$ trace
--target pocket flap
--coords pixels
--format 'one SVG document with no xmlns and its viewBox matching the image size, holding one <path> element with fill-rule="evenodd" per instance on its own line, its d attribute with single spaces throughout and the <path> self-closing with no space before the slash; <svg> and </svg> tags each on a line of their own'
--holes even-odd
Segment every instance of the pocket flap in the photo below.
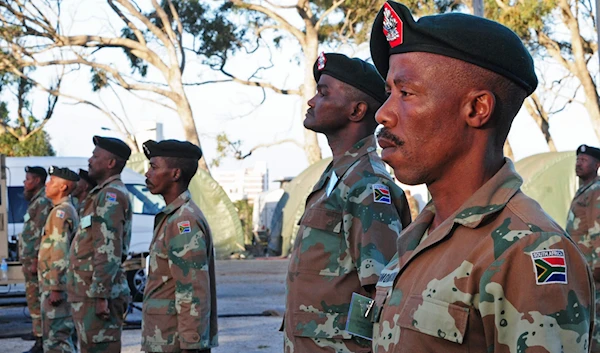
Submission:
<svg viewBox="0 0 600 353">
<path fill-rule="evenodd" d="M 293 313 L 292 324 L 293 335 L 299 337 L 323 338 L 338 339 L 350 339 L 352 336 L 344 329 L 346 324 L 347 314 L 335 313 L 311 312 L 297 311 Z"/>
<path fill-rule="evenodd" d="M 150 299 L 145 301 L 143 307 L 143 313 L 150 315 L 176 315 L 175 302 L 174 300 L 166 299 Z"/>
<path fill-rule="evenodd" d="M 399 324 L 403 328 L 409 329 L 456 343 L 462 344 L 466 332 L 469 316 L 470 308 L 448 303 L 430 298 L 424 298 L 420 295 L 411 295 L 402 311 Z"/>
<path fill-rule="evenodd" d="M 313 228 L 327 231 L 335 233 L 340 233 L 342 224 L 342 214 L 341 212 L 324 208 L 312 208 L 305 210 L 305 213 L 300 221 L 300 224 L 306 226 Z"/>
</svg>

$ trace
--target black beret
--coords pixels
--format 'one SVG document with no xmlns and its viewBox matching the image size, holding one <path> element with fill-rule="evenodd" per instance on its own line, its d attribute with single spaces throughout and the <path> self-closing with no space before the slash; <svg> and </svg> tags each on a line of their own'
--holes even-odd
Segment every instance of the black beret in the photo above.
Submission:
<svg viewBox="0 0 600 353">
<path fill-rule="evenodd" d="M 593 147 L 591 147 L 586 145 L 583 145 L 579 146 L 576 153 L 577 155 L 582 154 L 580 153 L 586 154 L 600 161 L 600 149 Z"/>
<path fill-rule="evenodd" d="M 389 55 L 412 52 L 426 52 L 458 59 L 492 71 L 509 79 L 525 89 L 528 95 L 534 92 L 538 84 L 532 57 L 518 36 L 512 31 L 499 23 L 476 16 L 460 13 L 449 13 L 422 17 L 415 22 L 409 9 L 404 5 L 391 1 L 387 1 L 377 15 L 373 25 L 370 42 L 370 47 L 372 59 L 380 74 L 386 78 L 389 67 Z"/>
<path fill-rule="evenodd" d="M 26 173 L 29 173 L 34 174 L 39 176 L 44 180 L 46 179 L 47 175 L 45 168 L 38 166 L 26 166 L 24 169 Z"/>
<path fill-rule="evenodd" d="M 68 168 L 59 168 L 55 166 L 52 166 L 48 168 L 48 173 L 50 176 L 54 176 L 63 179 L 76 182 L 80 179 L 78 174 Z"/>
<path fill-rule="evenodd" d="M 103 149 L 107 151 L 124 160 L 128 160 L 131 154 L 131 149 L 126 143 L 121 140 L 116 138 L 108 137 L 94 136 L 93 139 L 94 145 Z"/>
<path fill-rule="evenodd" d="M 143 145 L 144 152 L 147 158 L 149 159 L 153 157 L 171 157 L 186 158 L 198 160 L 202 157 L 202 152 L 199 147 L 187 141 L 172 140 L 165 140 L 158 142 L 151 140 L 146 141 Z"/>
<path fill-rule="evenodd" d="M 342 54 L 334 53 L 321 53 L 313 66 L 313 75 L 317 83 L 322 74 L 328 75 L 354 87 L 367 94 L 378 101 L 383 104 L 387 98 L 385 90 L 385 82 L 374 66 L 358 58 L 350 58 Z"/>
<path fill-rule="evenodd" d="M 80 179 L 84 180 L 89 184 L 93 186 L 95 186 L 97 185 L 96 181 L 92 180 L 89 176 L 89 174 L 87 170 L 79 169 L 79 174 Z"/>
</svg>

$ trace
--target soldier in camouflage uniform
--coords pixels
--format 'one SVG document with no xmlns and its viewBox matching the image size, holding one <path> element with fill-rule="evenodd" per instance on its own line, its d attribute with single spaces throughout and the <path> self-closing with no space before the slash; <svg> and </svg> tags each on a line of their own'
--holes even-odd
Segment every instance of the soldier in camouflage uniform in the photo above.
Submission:
<svg viewBox="0 0 600 353">
<path fill-rule="evenodd" d="M 87 171 L 79 168 L 79 173 L 78 175 L 80 179 L 77 183 L 75 190 L 73 190 L 72 194 L 73 204 L 79 214 L 83 209 L 84 202 L 88 195 L 91 191 L 97 184 L 94 180 L 91 179 Z"/>
<path fill-rule="evenodd" d="M 155 218 L 153 240 L 150 247 L 149 271 L 143 299 L 142 350 L 148 352 L 198 352 L 209 353 L 212 347 L 217 347 L 217 318 L 214 251 L 210 229 L 204 216 L 196 204 L 192 201 L 188 186 L 198 167 L 198 161 L 202 155 L 200 148 L 188 142 L 169 140 L 158 142 L 151 140 L 144 142 L 144 151 L 150 162 L 150 167 L 146 175 L 146 183 L 150 193 L 162 195 L 167 205 Z"/>
<path fill-rule="evenodd" d="M 47 174 L 46 170 L 41 167 L 25 167 L 26 176 L 24 183 L 24 195 L 29 204 L 27 211 L 24 216 L 24 224 L 22 233 L 20 237 L 19 248 L 20 252 L 19 256 L 25 280 L 27 305 L 32 319 L 32 328 L 35 344 L 28 352 L 33 353 L 39 353 L 43 352 L 41 319 L 40 316 L 40 294 L 37 270 L 38 266 L 38 254 L 42 232 L 48 215 L 52 206 L 50 201 L 45 196 L 44 184 L 46 180 Z"/>
<path fill-rule="evenodd" d="M 120 352 L 123 315 L 126 310 L 130 293 L 122 264 L 127 256 L 131 238 L 131 227 L 132 211 L 128 191 L 119 177 L 131 153 L 130 148 L 119 139 L 94 136 L 93 141 L 96 146 L 89 161 L 89 176 L 98 183 L 85 200 L 78 228 L 70 249 L 69 266 L 67 288 L 78 339 L 82 353 Z"/>
<path fill-rule="evenodd" d="M 372 296 L 381 270 L 394 254 L 396 242 L 402 228 L 410 223 L 410 213 L 404 193 L 394 182 L 377 154 L 374 133 L 376 126 L 374 114 L 385 99 L 384 82 L 373 66 L 359 59 L 352 59 L 340 54 L 321 54 L 314 66 L 313 72 L 317 84 L 317 93 L 308 103 L 309 107 L 304 124 L 309 129 L 326 134 L 333 153 L 333 161 L 326 169 L 306 201 L 306 209 L 301 219 L 288 269 L 286 307 L 284 322 L 285 353 L 348 352 L 370 352 L 370 342 L 344 330 L 353 291 L 365 296 Z"/>
<path fill-rule="evenodd" d="M 428 352 L 522 352 L 581 353 L 589 351 L 593 312 L 593 285 L 591 273 L 577 246 L 538 204 L 520 191 L 522 181 L 511 161 L 503 157 L 503 146 L 513 120 L 525 98 L 535 90 L 537 82 L 532 58 L 518 37 L 505 26 L 479 17 L 455 13 L 421 17 L 417 23 L 404 5 L 388 1 L 377 15 L 371 36 L 371 54 L 376 67 L 387 79 L 388 98 L 375 117 L 384 127 L 378 135 L 383 159 L 392 166 L 399 181 L 408 184 L 426 183 L 433 199 L 400 237 L 397 256 L 382 270 L 374 303 L 366 315 L 373 321 L 373 351 L 377 353 Z"/>
<path fill-rule="evenodd" d="M 66 285 L 66 273 L 68 266 L 68 260 L 70 244 L 76 230 L 79 219 L 71 200 L 70 194 L 73 190 L 79 177 L 76 173 L 66 168 L 51 167 L 49 171 L 50 179 L 46 186 L 46 195 L 52 202 L 54 206 L 50 212 L 43 232 L 39 253 L 38 270 L 41 293 L 41 311 L 44 349 L 44 353 L 68 353 L 76 351 L 72 339 L 75 329 L 71 314 L 71 306 L 67 300 Z"/>
<path fill-rule="evenodd" d="M 571 205 L 567 220 L 566 231 L 577 244 L 584 255 L 588 264 L 593 271 L 596 288 L 596 324 L 593 341 L 593 352 L 600 352 L 600 331 L 598 327 L 600 323 L 600 262 L 598 258 L 600 250 L 600 178 L 597 174 L 600 167 L 600 149 L 582 145 L 577 150 L 577 160 L 575 170 L 580 182 L 580 187 L 577 191 Z"/>
</svg>

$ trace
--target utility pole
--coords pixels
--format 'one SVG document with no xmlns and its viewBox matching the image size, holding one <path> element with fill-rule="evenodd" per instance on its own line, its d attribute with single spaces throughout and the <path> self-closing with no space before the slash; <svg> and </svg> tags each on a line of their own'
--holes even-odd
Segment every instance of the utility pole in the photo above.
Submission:
<svg viewBox="0 0 600 353">
<path fill-rule="evenodd" d="M 472 0 L 473 11 L 473 15 L 481 17 L 484 17 L 484 7 L 483 0 Z M 600 2 L 600 0 L 596 0 L 597 4 Z M 598 7 L 597 10 L 598 12 Z"/>
</svg>

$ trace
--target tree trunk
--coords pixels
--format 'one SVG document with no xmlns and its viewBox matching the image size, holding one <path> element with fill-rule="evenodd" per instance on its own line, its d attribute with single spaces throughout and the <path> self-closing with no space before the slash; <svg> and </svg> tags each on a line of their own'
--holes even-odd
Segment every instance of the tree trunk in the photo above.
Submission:
<svg viewBox="0 0 600 353">
<path fill-rule="evenodd" d="M 508 138 L 505 142 L 503 150 L 504 150 L 504 156 L 511 159 L 514 163 L 514 156 L 513 151 L 508 140 Z"/>
<path fill-rule="evenodd" d="M 557 150 L 552 137 L 549 130 L 549 116 L 537 94 L 533 93 L 524 103 L 527 110 L 530 115 L 534 120 L 542 132 L 548 145 L 550 152 L 556 152 Z"/>
<path fill-rule="evenodd" d="M 305 119 L 304 114 L 308 106 L 308 102 L 314 95 L 316 91 L 316 83 L 313 76 L 313 66 L 318 56 L 318 40 L 316 31 L 312 28 L 307 29 L 306 44 L 303 50 L 305 63 L 304 64 L 304 83 L 302 89 L 302 96 L 303 100 L 302 111 L 303 120 Z M 318 143 L 317 134 L 313 131 L 304 128 L 304 150 L 310 165 L 322 159 L 321 150 Z"/>
</svg>

